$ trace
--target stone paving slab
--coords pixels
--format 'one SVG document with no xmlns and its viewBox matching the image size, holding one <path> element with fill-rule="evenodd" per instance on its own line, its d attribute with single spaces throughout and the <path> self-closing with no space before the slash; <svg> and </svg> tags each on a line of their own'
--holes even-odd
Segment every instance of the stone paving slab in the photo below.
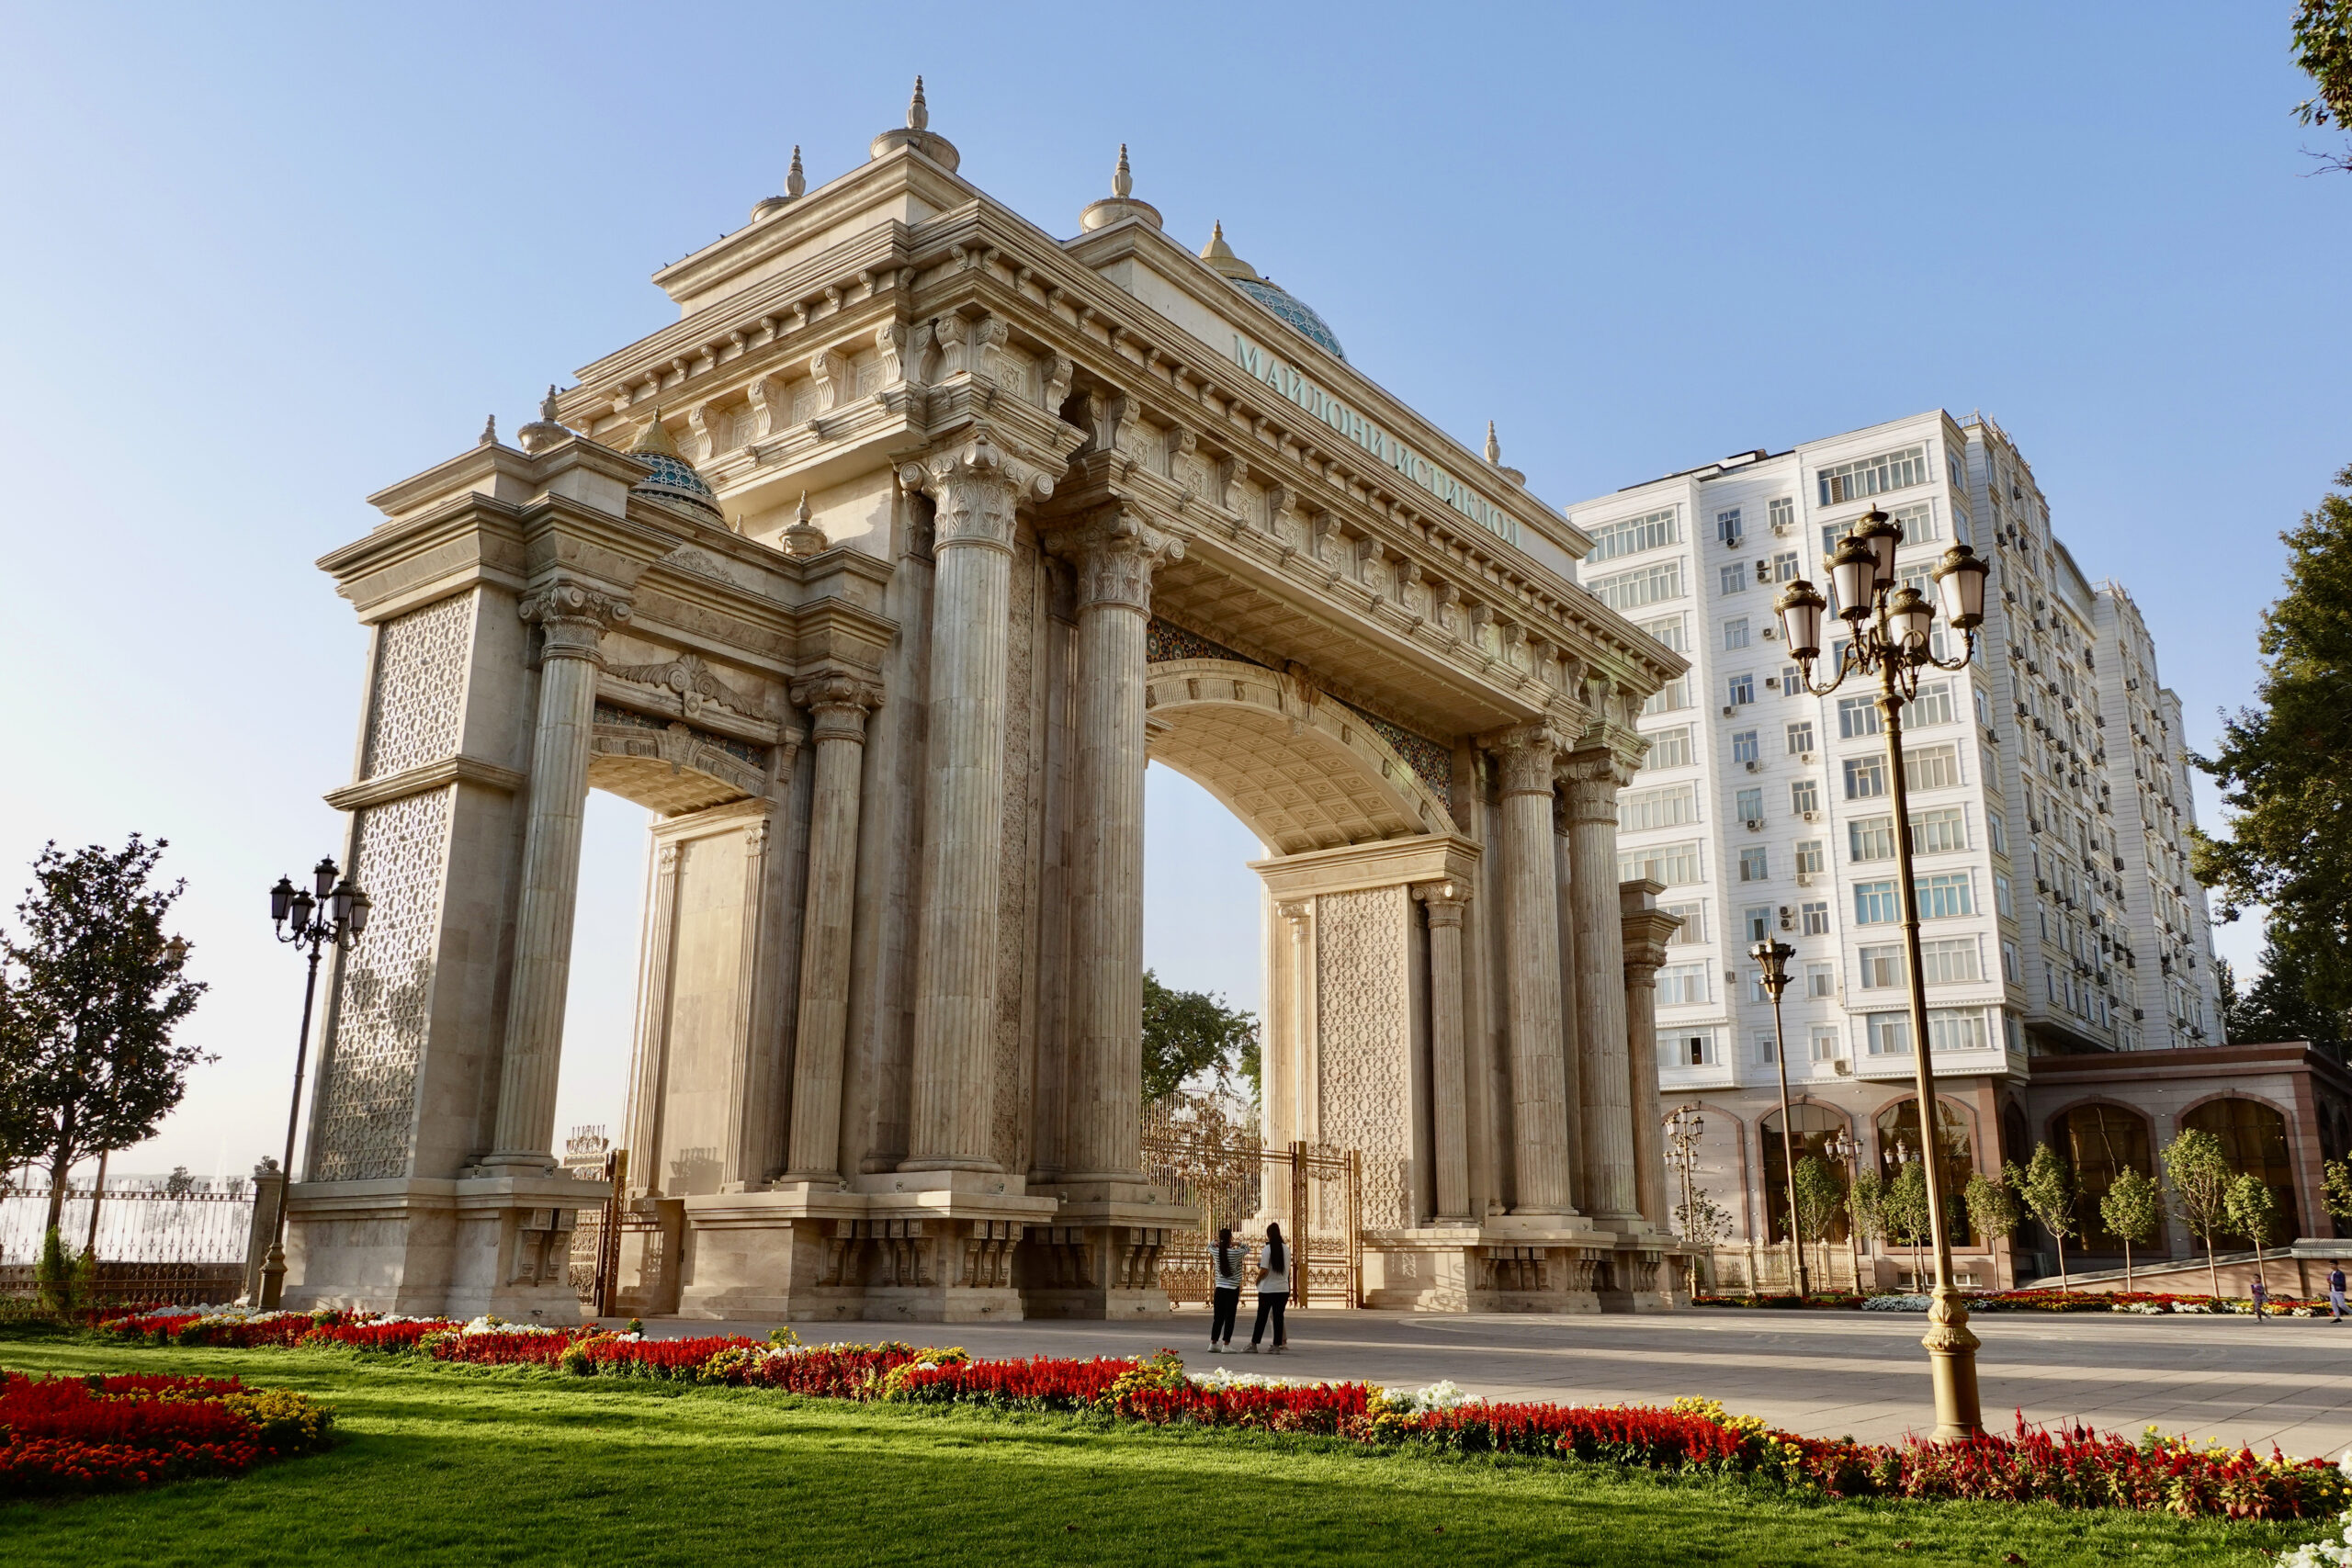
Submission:
<svg viewBox="0 0 2352 1568">
<path fill-rule="evenodd" d="M 1800 1433 L 1887 1441 L 1933 1426 L 1922 1314 L 1712 1309 L 1641 1316 L 1434 1315 L 1317 1309 L 1290 1313 L 1292 1348 L 1283 1356 L 1209 1353 L 1203 1343 L 1207 1314 L 1190 1310 L 1154 1323 L 796 1324 L 806 1340 L 895 1338 L 965 1348 L 978 1357 L 1135 1355 L 1170 1346 L 1196 1371 L 1218 1365 L 1302 1379 L 1363 1379 L 1406 1389 L 1448 1378 L 1477 1395 L 1590 1404 L 1665 1403 L 1682 1393 L 1704 1394 Z M 2075 1421 L 2135 1436 L 2144 1426 L 2297 1454 L 2337 1454 L 2352 1444 L 2352 1330 L 2313 1320 L 1993 1314 L 1978 1317 L 1980 1389 L 1988 1426 L 2006 1429 L 2015 1409 L 2033 1422 Z M 729 1331 L 763 1337 L 775 1323 L 660 1319 L 646 1327 L 661 1337 Z"/>
</svg>

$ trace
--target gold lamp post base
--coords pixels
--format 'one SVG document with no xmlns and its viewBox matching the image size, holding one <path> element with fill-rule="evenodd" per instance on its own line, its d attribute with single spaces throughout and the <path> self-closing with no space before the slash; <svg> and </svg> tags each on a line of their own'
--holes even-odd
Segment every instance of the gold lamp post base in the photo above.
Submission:
<svg viewBox="0 0 2352 1568">
<path fill-rule="evenodd" d="M 1974 1355 L 1980 1342 L 1967 1325 L 1968 1316 L 1962 1292 L 1956 1286 L 1940 1282 L 1934 1288 L 1928 1315 L 1930 1327 L 1921 1342 L 1929 1353 L 1937 1421 L 1934 1437 L 1937 1441 L 1962 1441 L 1984 1436 Z"/>
</svg>

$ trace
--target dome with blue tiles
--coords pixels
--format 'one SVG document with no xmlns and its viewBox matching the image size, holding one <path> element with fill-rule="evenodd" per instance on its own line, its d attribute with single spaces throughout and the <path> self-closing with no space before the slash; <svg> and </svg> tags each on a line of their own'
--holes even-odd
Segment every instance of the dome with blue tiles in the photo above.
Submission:
<svg viewBox="0 0 2352 1568">
<path fill-rule="evenodd" d="M 1334 333 L 1316 310 L 1259 274 L 1233 252 L 1223 237 L 1220 220 L 1215 227 L 1211 240 L 1200 254 L 1204 263 L 1263 308 L 1340 360 L 1347 357 Z"/>
<path fill-rule="evenodd" d="M 632 487 L 631 494 L 707 513 L 712 521 L 725 522 L 715 493 L 690 463 L 680 455 L 662 423 L 658 406 L 652 419 L 628 454 L 654 470 L 649 477 Z"/>
</svg>

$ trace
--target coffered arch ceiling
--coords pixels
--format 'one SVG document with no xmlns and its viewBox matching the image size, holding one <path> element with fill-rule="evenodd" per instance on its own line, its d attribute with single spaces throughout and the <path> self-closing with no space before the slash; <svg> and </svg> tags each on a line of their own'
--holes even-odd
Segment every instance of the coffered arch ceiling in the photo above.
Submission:
<svg viewBox="0 0 2352 1568">
<path fill-rule="evenodd" d="M 1194 659 L 1153 663 L 1147 673 L 1147 716 L 1151 756 L 1200 784 L 1230 810 L 1272 852 L 1286 854 L 1455 830 L 1447 804 L 1360 715 L 1272 671 L 1231 660 Z"/>
</svg>

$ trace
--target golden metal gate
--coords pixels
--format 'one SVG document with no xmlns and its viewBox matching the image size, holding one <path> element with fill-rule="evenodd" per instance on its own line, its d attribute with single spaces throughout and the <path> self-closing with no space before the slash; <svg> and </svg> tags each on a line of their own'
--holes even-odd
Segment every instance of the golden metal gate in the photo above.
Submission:
<svg viewBox="0 0 2352 1568">
<path fill-rule="evenodd" d="M 1266 1215 L 1283 1222 L 1285 1239 L 1302 1261 L 1293 1269 L 1293 1301 L 1297 1304 L 1355 1307 L 1363 1303 L 1362 1168 L 1360 1152 L 1299 1142 L 1267 1148 L 1255 1133 L 1194 1123 L 1179 1127 L 1163 1114 L 1148 1116 L 1143 1144 L 1144 1167 L 1151 1182 L 1169 1190 L 1174 1202 L 1199 1210 L 1202 1229 L 1172 1231 L 1160 1256 L 1159 1278 L 1171 1302 L 1210 1302 L 1214 1274 L 1210 1254 L 1219 1227 L 1231 1227 L 1238 1244 L 1255 1244 L 1262 1235 L 1249 1234 L 1252 1223 Z"/>
</svg>

